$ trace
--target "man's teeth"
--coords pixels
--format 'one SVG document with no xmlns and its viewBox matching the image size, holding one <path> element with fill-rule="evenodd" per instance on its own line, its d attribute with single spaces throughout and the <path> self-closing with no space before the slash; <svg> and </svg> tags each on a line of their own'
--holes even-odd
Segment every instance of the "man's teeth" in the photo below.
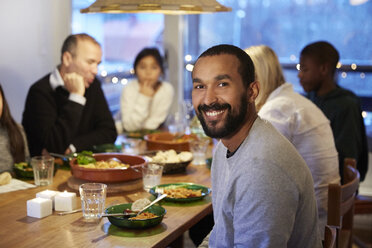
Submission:
<svg viewBox="0 0 372 248">
<path fill-rule="evenodd" d="M 216 116 L 224 112 L 223 110 L 219 111 L 212 111 L 206 112 L 206 115 L 209 116 Z"/>
</svg>

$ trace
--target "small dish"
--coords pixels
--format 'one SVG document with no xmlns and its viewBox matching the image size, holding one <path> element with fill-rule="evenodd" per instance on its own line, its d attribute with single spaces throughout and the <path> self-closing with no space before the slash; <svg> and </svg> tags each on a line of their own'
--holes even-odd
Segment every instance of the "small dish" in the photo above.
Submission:
<svg viewBox="0 0 372 248">
<path fill-rule="evenodd" d="M 155 196 L 156 196 L 160 193 L 163 193 L 164 189 L 185 188 L 193 190 L 201 190 L 201 196 L 196 197 L 184 198 L 174 198 L 168 197 L 164 198 L 165 201 L 176 202 L 190 202 L 200 200 L 204 198 L 206 196 L 210 194 L 211 190 L 207 187 L 205 186 L 192 183 L 173 183 L 169 184 L 166 184 L 158 185 L 150 189 L 149 192 Z"/>
<path fill-rule="evenodd" d="M 115 226 L 128 228 L 133 229 L 143 229 L 152 227 L 157 225 L 161 223 L 163 218 L 166 213 L 166 210 L 162 207 L 158 205 L 152 205 L 143 212 L 149 212 L 159 216 L 154 218 L 142 220 L 130 220 L 129 218 L 121 216 L 111 216 L 107 217 L 111 224 L 115 225 Z M 131 209 L 131 207 L 132 203 L 125 203 L 127 204 L 122 204 L 111 206 L 105 209 L 105 214 L 123 213 L 125 209 Z"/>
</svg>

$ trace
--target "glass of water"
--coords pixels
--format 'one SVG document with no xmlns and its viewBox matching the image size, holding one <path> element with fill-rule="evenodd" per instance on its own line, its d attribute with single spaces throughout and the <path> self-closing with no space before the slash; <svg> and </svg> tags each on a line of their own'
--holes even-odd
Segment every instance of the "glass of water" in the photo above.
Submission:
<svg viewBox="0 0 372 248">
<path fill-rule="evenodd" d="M 142 166 L 143 184 L 145 190 L 148 191 L 153 187 L 160 184 L 161 178 L 162 176 L 163 166 L 156 164 L 146 164 Z"/>
<path fill-rule="evenodd" d="M 82 209 L 83 217 L 86 219 L 99 219 L 103 213 L 105 206 L 105 202 L 107 189 L 107 185 L 106 184 L 98 183 L 86 183 L 79 186 L 80 198 L 81 196 Z"/>
<path fill-rule="evenodd" d="M 202 139 L 198 139 L 190 141 L 190 149 L 193 154 L 193 164 L 196 165 L 206 164 L 206 153 L 208 148 L 209 142 L 209 140 L 204 138 L 200 138 Z"/>
<path fill-rule="evenodd" d="M 54 161 L 54 158 L 50 156 L 36 156 L 31 158 L 31 164 L 33 169 L 34 179 L 35 185 L 42 186 L 44 186 L 49 185 L 53 183 Z"/>
</svg>

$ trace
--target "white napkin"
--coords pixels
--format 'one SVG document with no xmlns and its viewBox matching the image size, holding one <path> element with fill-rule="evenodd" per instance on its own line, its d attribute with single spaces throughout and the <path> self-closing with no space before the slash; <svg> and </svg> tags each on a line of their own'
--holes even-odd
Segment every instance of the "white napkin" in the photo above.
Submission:
<svg viewBox="0 0 372 248">
<path fill-rule="evenodd" d="M 0 193 L 4 193 L 13 191 L 22 190 L 30 188 L 32 188 L 36 187 L 36 185 L 28 183 L 25 182 L 17 179 L 12 178 L 10 183 L 2 186 L 0 186 Z"/>
</svg>

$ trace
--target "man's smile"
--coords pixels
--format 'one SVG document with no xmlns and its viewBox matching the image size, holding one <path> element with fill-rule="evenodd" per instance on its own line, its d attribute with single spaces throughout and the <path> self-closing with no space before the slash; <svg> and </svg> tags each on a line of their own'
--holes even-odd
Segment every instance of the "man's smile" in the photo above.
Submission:
<svg viewBox="0 0 372 248">
<path fill-rule="evenodd" d="M 204 112 L 206 116 L 210 117 L 214 117 L 220 115 L 225 112 L 225 110 L 221 110 L 217 111 L 213 110 L 215 111 L 206 111 Z"/>
</svg>

